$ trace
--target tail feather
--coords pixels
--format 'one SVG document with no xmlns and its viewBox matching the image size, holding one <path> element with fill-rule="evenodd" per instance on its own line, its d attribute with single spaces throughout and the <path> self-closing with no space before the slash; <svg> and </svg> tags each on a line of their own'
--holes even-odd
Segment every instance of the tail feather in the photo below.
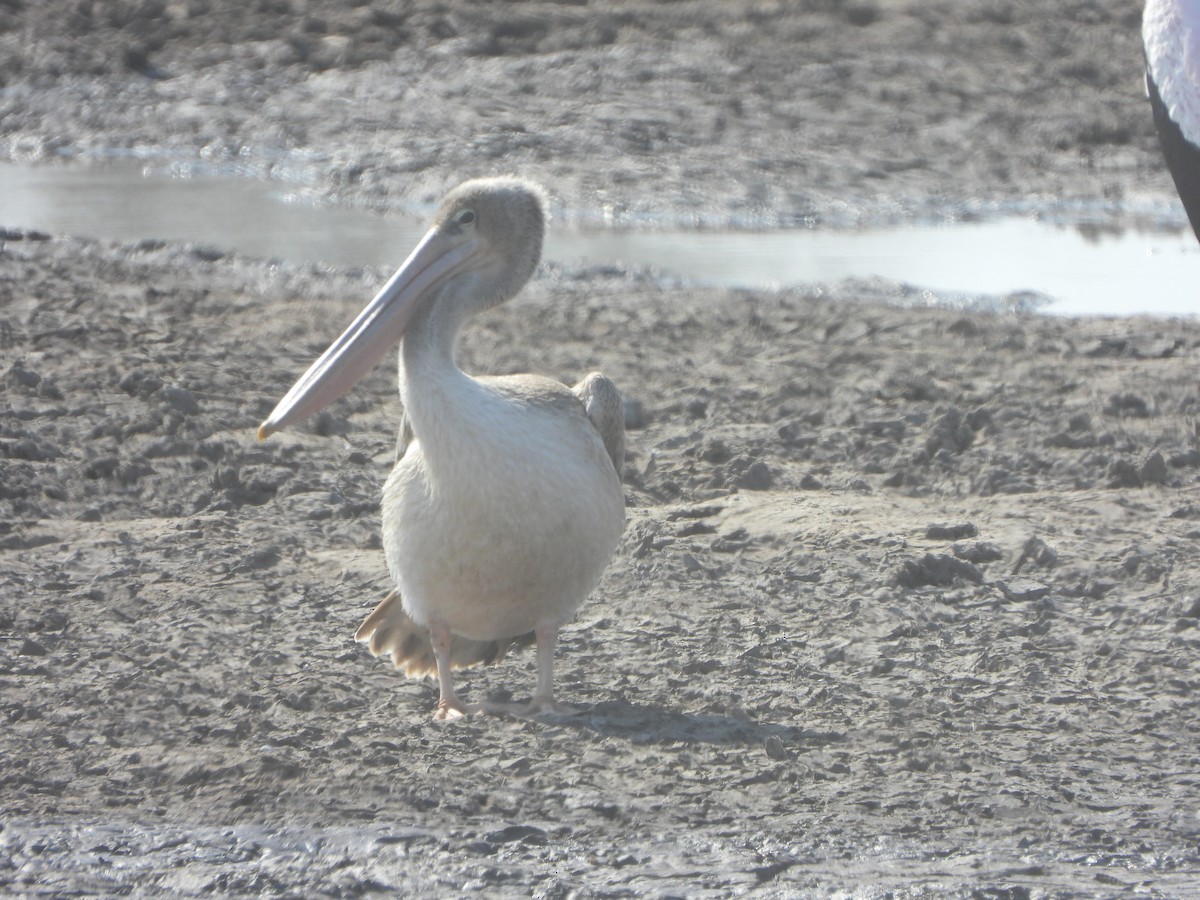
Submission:
<svg viewBox="0 0 1200 900">
<path fill-rule="evenodd" d="M 407 677 L 419 677 L 436 674 L 436 665 L 428 629 L 414 622 L 405 610 L 398 590 L 392 590 L 365 619 L 354 636 L 356 640 L 367 644 L 369 651 L 376 656 L 390 655 L 395 667 L 402 670 Z M 531 632 L 517 637 L 486 641 L 469 639 L 455 634 L 451 647 L 451 667 L 455 669 L 496 664 L 503 659 L 510 648 L 527 646 L 535 640 Z"/>
</svg>

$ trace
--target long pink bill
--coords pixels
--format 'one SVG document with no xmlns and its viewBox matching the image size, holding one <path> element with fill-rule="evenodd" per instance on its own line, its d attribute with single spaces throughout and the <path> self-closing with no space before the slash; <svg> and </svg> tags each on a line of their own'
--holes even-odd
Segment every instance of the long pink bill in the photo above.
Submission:
<svg viewBox="0 0 1200 900">
<path fill-rule="evenodd" d="M 369 372 L 399 340 L 416 310 L 452 276 L 471 267 L 472 260 L 481 249 L 481 242 L 475 239 L 455 240 L 435 228 L 426 234 L 402 265 L 348 327 L 292 386 L 258 430 L 260 440 L 318 412 L 346 393 Z"/>
</svg>

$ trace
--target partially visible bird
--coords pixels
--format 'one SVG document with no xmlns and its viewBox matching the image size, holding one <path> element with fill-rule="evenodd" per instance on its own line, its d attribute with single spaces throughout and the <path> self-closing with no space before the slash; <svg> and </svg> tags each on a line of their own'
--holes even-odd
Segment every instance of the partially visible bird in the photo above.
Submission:
<svg viewBox="0 0 1200 900">
<path fill-rule="evenodd" d="M 523 714 L 569 710 L 553 698 L 553 656 L 558 633 L 598 582 L 619 541 L 624 526 L 624 499 L 620 476 L 624 455 L 624 421 L 620 394 L 609 379 L 594 372 L 573 388 L 536 375 L 470 378 L 455 363 L 455 342 L 460 329 L 473 314 L 503 303 L 518 292 L 538 265 L 546 218 L 541 191 L 525 181 L 508 177 L 467 181 L 447 195 L 428 233 L 369 305 L 290 390 L 259 429 L 260 440 L 316 412 L 346 392 L 399 341 L 399 381 L 403 410 L 397 461 L 383 488 L 383 546 L 395 588 L 362 623 L 356 637 L 410 675 L 436 671 L 441 693 L 435 718 L 443 719 L 502 705 L 464 705 L 453 690 L 452 668 L 498 661 L 512 643 L 537 641 L 537 687 Z"/>
<path fill-rule="evenodd" d="M 1196 236 L 1200 241 L 1200 0 L 1148 0 L 1144 9 L 1142 30 L 1146 65 L 1146 85 L 1165 160 Z"/>
</svg>

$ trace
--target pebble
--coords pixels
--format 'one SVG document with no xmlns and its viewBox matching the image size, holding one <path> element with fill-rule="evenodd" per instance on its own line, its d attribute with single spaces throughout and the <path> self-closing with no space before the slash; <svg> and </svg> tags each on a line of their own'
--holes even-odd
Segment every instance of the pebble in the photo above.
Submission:
<svg viewBox="0 0 1200 900">
<path fill-rule="evenodd" d="M 893 582 L 902 587 L 912 588 L 926 586 L 947 586 L 960 579 L 975 583 L 982 583 L 983 574 L 971 563 L 947 555 L 927 554 L 920 559 L 906 560 L 893 575 Z"/>
<path fill-rule="evenodd" d="M 767 490 L 774 484 L 774 474 L 766 464 L 760 461 L 756 461 L 749 466 L 746 471 L 734 479 L 734 483 L 737 487 L 749 490 Z"/>
<path fill-rule="evenodd" d="M 193 415 L 201 412 L 201 407 L 190 390 L 173 386 L 165 386 L 159 392 L 160 396 L 173 408 L 187 415 Z"/>
<path fill-rule="evenodd" d="M 1000 548 L 994 544 L 983 540 L 971 543 L 957 543 L 952 545 L 951 549 L 955 556 L 968 562 L 977 565 L 1002 559 L 1004 555 Z"/>
<path fill-rule="evenodd" d="M 925 535 L 927 539 L 938 540 L 959 540 L 963 538 L 975 537 L 979 532 L 973 523 L 968 522 L 955 525 L 944 525 L 932 524 L 927 527 Z"/>
</svg>

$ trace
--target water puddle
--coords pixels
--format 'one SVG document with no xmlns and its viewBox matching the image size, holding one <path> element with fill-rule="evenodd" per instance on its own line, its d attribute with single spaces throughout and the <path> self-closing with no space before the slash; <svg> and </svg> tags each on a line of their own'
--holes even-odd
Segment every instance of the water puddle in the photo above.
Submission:
<svg viewBox="0 0 1200 900">
<path fill-rule="evenodd" d="M 763 231 L 618 230 L 595 227 L 554 227 L 547 239 L 546 259 L 567 264 L 649 266 L 666 276 L 697 284 L 758 289 L 881 277 L 929 291 L 928 302 L 947 303 L 1027 292 L 1049 297 L 1048 312 L 1067 315 L 1112 314 L 1192 315 L 1200 312 L 1200 248 L 1189 231 L 1174 229 L 1106 229 L 1049 223 L 1032 217 L 1007 217 L 994 220 L 851 230 L 802 229 Z M 294 186 L 225 175 L 173 177 L 168 170 L 130 163 L 89 167 L 0 164 L 0 225 L 124 241 L 147 239 L 186 240 L 258 257 L 348 265 L 393 266 L 403 259 L 420 235 L 424 223 L 405 216 L 315 203 Z"/>
</svg>

